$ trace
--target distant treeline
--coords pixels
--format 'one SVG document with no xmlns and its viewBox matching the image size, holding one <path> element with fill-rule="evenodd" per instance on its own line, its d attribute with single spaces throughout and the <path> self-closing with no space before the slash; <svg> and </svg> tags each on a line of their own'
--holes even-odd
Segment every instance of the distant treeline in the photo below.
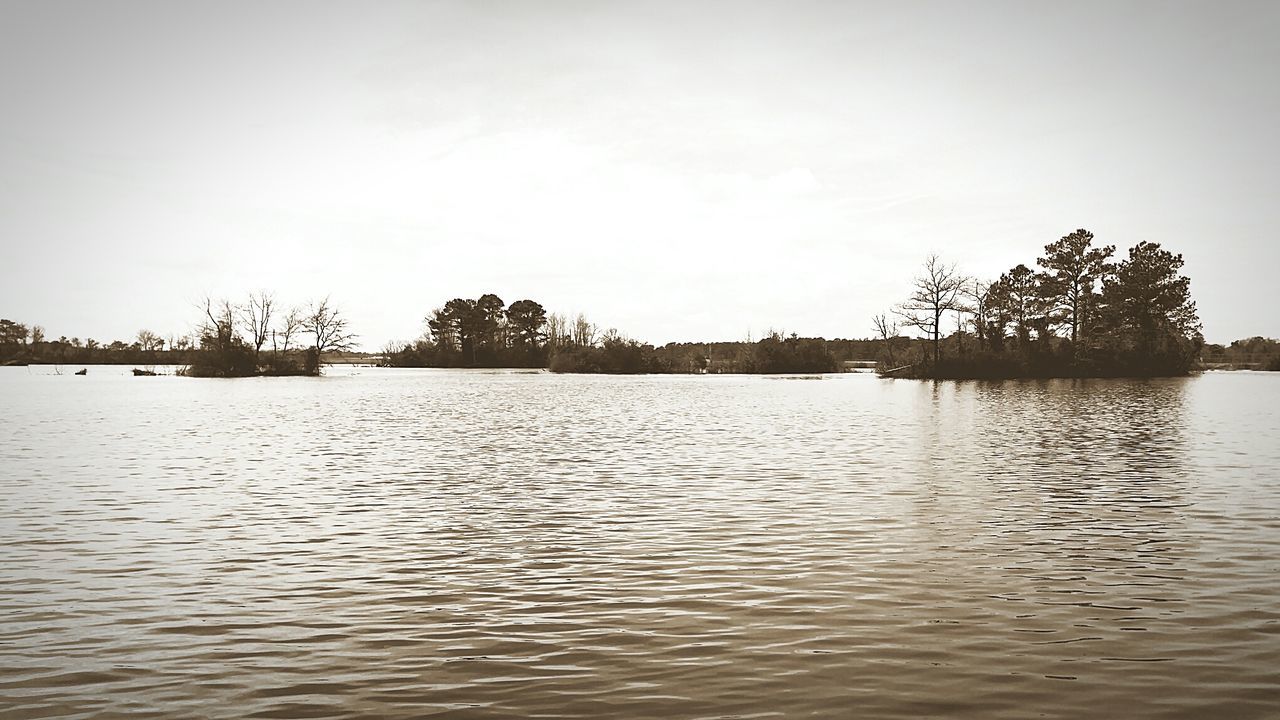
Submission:
<svg viewBox="0 0 1280 720">
<path fill-rule="evenodd" d="M 819 373 L 839 370 L 843 360 L 878 360 L 881 373 L 895 377 L 976 378 L 1180 375 L 1201 364 L 1212 366 L 1280 370 L 1280 342 L 1258 337 L 1222 345 L 1204 345 L 1188 278 L 1181 276 L 1182 258 L 1146 241 L 1138 244 L 1120 262 L 1113 262 L 1114 246 L 1094 247 L 1092 232 L 1078 230 L 1047 246 L 1036 271 L 1021 263 L 991 282 L 967 277 L 935 256 L 929 256 L 908 300 L 874 319 L 875 339 L 829 340 L 772 332 L 758 340 L 650 345 L 623 335 L 615 329 L 602 330 L 581 315 L 549 314 L 541 303 L 526 298 L 506 305 L 496 294 L 450 300 L 424 317 L 425 331 L 416 341 L 389 344 L 379 357 L 382 365 L 400 367 L 492 368 L 540 368 L 573 373 Z M 282 311 L 270 293 L 258 292 L 241 303 L 205 299 L 195 333 L 166 339 L 142 329 L 133 342 L 46 338 L 43 328 L 0 319 L 0 363 L 183 365 L 187 374 L 224 377 L 319 374 L 324 360 L 354 347 L 345 316 L 327 299 Z M 924 337 L 906 338 L 902 332 L 912 328 Z"/>
<path fill-rule="evenodd" d="M 205 377 L 243 377 L 261 375 L 319 375 L 322 357 L 351 350 L 354 336 L 347 331 L 347 322 L 339 310 L 327 299 L 281 312 L 273 294 L 258 291 L 241 303 L 206 298 L 200 306 L 201 315 L 195 333 L 166 339 L 148 330 L 140 330 L 134 342 L 115 341 L 105 345 L 91 339 L 82 342 L 79 338 L 49 340 L 41 326 L 0 319 L 0 364 L 48 364 L 59 365 L 130 364 L 139 366 L 178 365 L 182 374 Z"/>
<path fill-rule="evenodd" d="M 765 373 L 807 373 L 830 372 L 838 368 L 837 352 L 859 342 L 865 348 L 870 341 L 844 341 L 834 347 L 825 340 L 772 333 L 757 342 L 725 343 L 674 343 L 658 347 L 627 337 L 615 329 L 601 330 L 581 313 L 572 318 L 561 314 L 548 314 L 541 303 L 526 298 L 507 305 L 491 292 L 474 299 L 455 298 L 425 317 L 426 333 L 414 342 L 390 344 L 383 352 L 383 365 L 402 367 L 513 367 L 548 368 L 554 372 L 583 373 L 693 373 L 714 372 Z"/>
<path fill-rule="evenodd" d="M 1183 258 L 1147 241 L 1137 244 L 1118 262 L 1113 262 L 1114 246 L 1095 247 L 1093 234 L 1082 228 L 1046 246 L 1036 271 L 1021 263 L 991 282 L 969 278 L 935 256 L 928 257 L 908 299 L 893 310 L 892 316 L 878 315 L 873 322 L 882 342 L 883 373 L 903 377 L 950 378 L 1069 377 L 1098 376 L 1162 376 L 1186 374 L 1195 364 L 1203 346 L 1201 327 L 1189 290 L 1189 279 L 1180 275 Z M 912 328 L 923 334 L 928 346 L 904 353 L 897 339 L 900 328 Z"/>
<path fill-rule="evenodd" d="M 146 365 L 185 364 L 192 358 L 197 346 L 190 336 L 163 338 L 148 330 L 141 330 L 132 341 L 117 340 L 105 343 L 89 338 L 83 340 L 79 337 L 50 339 L 41 325 L 30 325 L 7 319 L 0 319 L 0 364 L 41 364 L 64 365 L 125 364 Z"/>
<path fill-rule="evenodd" d="M 1204 346 L 1201 356 L 1202 361 L 1206 367 L 1222 366 L 1233 369 L 1252 369 L 1280 371 L 1280 340 L 1256 336 L 1251 338 L 1234 341 L 1228 345 L 1208 344 Z"/>
</svg>

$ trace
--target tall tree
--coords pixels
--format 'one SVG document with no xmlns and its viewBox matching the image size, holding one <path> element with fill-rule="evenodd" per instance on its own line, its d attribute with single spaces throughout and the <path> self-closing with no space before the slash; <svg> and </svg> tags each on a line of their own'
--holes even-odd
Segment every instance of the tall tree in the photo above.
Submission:
<svg viewBox="0 0 1280 720">
<path fill-rule="evenodd" d="M 505 305 L 501 298 L 491 293 L 486 293 L 475 301 L 473 323 L 476 340 L 473 346 L 472 364 L 491 365 L 496 359 L 497 352 L 505 345 L 503 335 L 505 316 Z M 477 346 L 481 350 L 479 358 L 475 353 Z"/>
<path fill-rule="evenodd" d="M 347 321 L 336 307 L 332 305 L 330 299 L 327 297 L 321 301 L 310 305 L 303 319 L 304 332 L 312 335 L 313 341 L 308 367 L 312 374 L 320 375 L 320 359 L 324 353 L 345 351 L 353 349 L 356 336 L 349 331 Z"/>
<path fill-rule="evenodd" d="M 475 348 L 477 331 L 476 322 L 476 300 L 461 298 L 455 298 L 446 303 L 441 314 L 443 321 L 449 332 L 457 338 L 458 346 L 463 358 L 463 362 L 474 366 L 476 358 Z"/>
<path fill-rule="evenodd" d="M 262 347 L 270 333 L 272 315 L 275 303 L 274 296 L 266 291 L 259 291 L 250 294 L 246 303 L 240 307 L 240 320 L 254 351 L 254 363 L 258 364 Z"/>
<path fill-rule="evenodd" d="M 1158 243 L 1142 242 L 1129 250 L 1128 257 L 1116 266 L 1114 274 L 1104 284 L 1103 299 L 1106 327 L 1119 338 L 1132 345 L 1137 356 L 1143 363 L 1160 365 L 1159 370 L 1186 370 L 1178 367 L 1163 367 L 1169 363 L 1189 364 L 1191 351 L 1202 342 L 1200 321 L 1189 291 L 1190 279 L 1179 274 L 1184 262 L 1182 256 L 1162 249 Z"/>
<path fill-rule="evenodd" d="M 461 346 L 453 311 L 446 305 L 431 312 L 426 319 L 427 325 L 438 349 L 447 356 L 461 351 Z"/>
<path fill-rule="evenodd" d="M 1036 274 L 1024 264 L 1019 264 L 1001 276 L 999 282 L 999 293 L 1009 319 L 1013 324 L 1019 344 L 1025 347 L 1029 343 L 1031 329 L 1037 326 L 1042 306 Z"/>
<path fill-rule="evenodd" d="M 926 259 L 922 274 L 913 279 L 913 291 L 908 300 L 893 310 L 907 325 L 916 328 L 927 335 L 933 345 L 933 359 L 936 364 L 941 358 L 941 323 L 944 315 L 960 308 L 959 296 L 964 280 L 953 264 L 948 265 L 941 261 L 936 254 L 930 254 Z"/>
<path fill-rule="evenodd" d="M 1094 234 L 1084 229 L 1078 229 L 1055 242 L 1045 246 L 1045 255 L 1037 260 L 1037 264 L 1046 271 L 1045 296 L 1051 303 L 1050 311 L 1062 312 L 1071 329 L 1071 339 L 1074 347 L 1081 331 L 1089 326 L 1089 313 L 1095 305 L 1095 287 L 1109 270 L 1109 260 L 1115 250 L 1114 246 L 1092 247 Z"/>
<path fill-rule="evenodd" d="M 514 301 L 506 310 L 506 318 L 511 331 L 513 344 L 521 348 L 526 352 L 534 351 L 540 348 L 544 336 L 543 329 L 547 322 L 547 313 L 541 304 L 528 299 Z"/>
</svg>

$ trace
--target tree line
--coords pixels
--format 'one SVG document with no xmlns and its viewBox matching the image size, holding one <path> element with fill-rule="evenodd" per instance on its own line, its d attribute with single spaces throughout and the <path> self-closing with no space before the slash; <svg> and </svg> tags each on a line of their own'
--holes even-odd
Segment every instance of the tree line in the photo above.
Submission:
<svg viewBox="0 0 1280 720">
<path fill-rule="evenodd" d="M 706 343 L 671 343 L 658 347 L 630 338 L 613 328 L 602 330 L 583 315 L 550 314 L 538 301 L 523 299 L 507 304 L 494 293 L 451 300 L 425 314 L 423 335 L 412 342 L 390 344 L 382 351 L 381 365 L 406 367 L 547 368 L 554 372 L 623 373 L 813 373 L 837 371 L 841 361 L 879 356 L 881 373 L 900 377 L 971 378 L 1086 376 L 1145 376 L 1185 374 L 1199 360 L 1214 366 L 1280 369 L 1280 342 L 1255 337 L 1225 346 L 1205 345 L 1182 257 L 1150 242 L 1139 242 L 1117 261 L 1114 245 L 1096 246 L 1093 233 L 1081 228 L 1047 245 L 1033 268 L 1020 263 L 993 280 L 971 278 L 933 254 L 927 258 L 905 301 L 873 319 L 874 338 L 824 340 L 771 331 L 759 340 Z M 352 350 L 355 339 L 343 314 L 327 299 L 285 309 L 266 291 L 251 293 L 244 302 L 204 299 L 194 334 L 165 338 L 143 329 L 133 342 L 46 338 L 42 327 L 0 319 L 0 362 L 185 364 L 191 375 L 229 377 L 253 375 L 317 375 L 326 354 Z M 919 338 L 903 336 L 913 329 Z"/>
<path fill-rule="evenodd" d="M 41 325 L 24 323 L 8 319 L 0 319 L 0 364 L 11 365 L 40 364 L 177 364 L 184 363 L 196 344 L 190 335 L 163 337 L 149 330 L 141 329 L 133 339 L 101 342 L 92 338 L 68 337 L 49 338 Z"/>
<path fill-rule="evenodd" d="M 888 314 L 877 315 L 872 322 L 883 347 L 884 372 L 901 376 L 962 378 L 967 377 L 1147 376 L 1186 374 L 1195 362 L 1204 341 L 1188 278 L 1180 274 L 1184 259 L 1148 241 L 1131 247 L 1126 258 L 1114 261 L 1115 246 L 1094 246 L 1094 234 L 1081 228 L 1046 246 L 1034 269 L 1019 263 L 992 282 L 968 277 L 935 255 L 928 256 L 908 298 Z M 924 352 L 904 355 L 898 350 L 900 329 L 920 331 L 928 345 Z"/>
<path fill-rule="evenodd" d="M 133 342 L 115 341 L 110 343 L 62 337 L 55 340 L 47 338 L 43 327 L 0 318 L 0 364 L 51 364 L 58 365 L 127 364 L 147 366 L 168 364 L 183 366 L 182 374 L 207 377 L 241 377 L 259 375 L 319 375 L 324 354 L 352 350 L 355 337 L 349 330 L 344 314 L 328 299 L 283 309 L 272 293 L 262 291 L 250 294 L 244 302 L 206 298 L 199 304 L 200 315 L 193 333 L 165 338 L 149 330 L 140 330 Z"/>
<path fill-rule="evenodd" d="M 1234 341 L 1227 345 L 1215 344 L 1206 344 L 1202 350 L 1201 358 L 1205 366 L 1227 369 L 1247 369 L 1280 371 L 1280 340 L 1258 336 Z"/>
<path fill-rule="evenodd" d="M 427 330 L 416 341 L 391 343 L 382 352 L 382 364 L 401 367 L 534 367 L 565 373 L 673 373 L 736 372 L 749 373 L 832 372 L 839 364 L 823 339 L 773 333 L 754 343 L 672 343 L 660 348 L 626 336 L 615 328 L 601 329 L 580 313 L 575 316 L 548 312 L 541 303 L 526 298 L 507 305 L 495 294 L 487 293 L 473 299 L 456 298 L 429 312 L 423 320 Z"/>
</svg>

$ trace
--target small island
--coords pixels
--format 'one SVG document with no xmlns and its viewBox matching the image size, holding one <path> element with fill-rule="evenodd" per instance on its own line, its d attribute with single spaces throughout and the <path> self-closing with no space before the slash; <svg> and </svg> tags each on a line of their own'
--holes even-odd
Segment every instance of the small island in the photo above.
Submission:
<svg viewBox="0 0 1280 720">
<path fill-rule="evenodd" d="M 922 273 L 913 280 L 911 296 L 892 310 L 893 320 L 882 314 L 873 319 L 884 350 L 879 372 L 885 376 L 928 379 L 996 379 L 1072 377 L 1144 377 L 1185 375 L 1197 366 L 1204 342 L 1188 278 L 1180 274 L 1184 259 L 1152 242 L 1139 242 L 1118 262 L 1113 261 L 1115 246 L 1094 246 L 1094 233 L 1081 228 L 1044 247 L 1044 255 L 1036 260 L 1038 271 L 1020 263 L 991 282 L 968 277 L 933 254 L 926 259 Z M 925 345 L 905 354 L 896 350 L 900 328 L 911 328 L 924 334 Z"/>
</svg>

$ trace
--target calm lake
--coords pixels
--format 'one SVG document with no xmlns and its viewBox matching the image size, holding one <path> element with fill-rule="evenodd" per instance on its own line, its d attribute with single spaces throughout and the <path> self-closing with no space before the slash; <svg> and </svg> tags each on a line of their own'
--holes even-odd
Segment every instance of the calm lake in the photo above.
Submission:
<svg viewBox="0 0 1280 720">
<path fill-rule="evenodd" d="M 815 716 L 887 718 L 1280 717 L 1280 374 L 1216 373 L 1185 379 L 1139 381 L 913 382 L 850 373 L 811 379 L 731 376 L 558 376 L 544 373 L 333 368 L 327 378 L 216 380 L 127 376 L 128 368 L 92 367 L 84 378 L 37 368 L 0 368 L 0 717 L 487 717 L 749 718 Z"/>
</svg>

